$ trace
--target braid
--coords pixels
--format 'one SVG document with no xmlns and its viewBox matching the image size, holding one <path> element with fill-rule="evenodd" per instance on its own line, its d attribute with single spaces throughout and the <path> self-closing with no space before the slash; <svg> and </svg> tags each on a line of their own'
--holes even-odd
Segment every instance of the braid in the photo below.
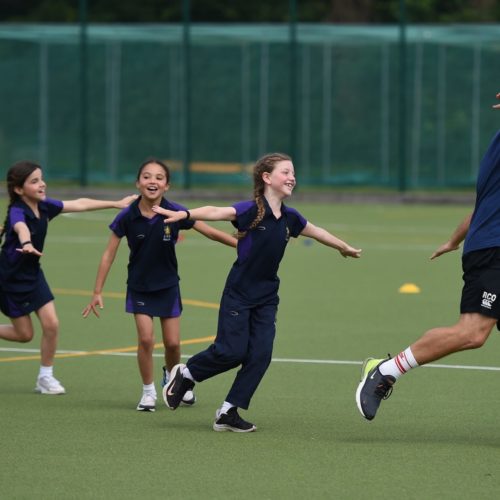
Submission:
<svg viewBox="0 0 500 500">
<path fill-rule="evenodd" d="M 30 161 L 19 161 L 10 167 L 7 173 L 7 189 L 10 201 L 7 208 L 7 212 L 3 226 L 0 233 L 0 242 L 1 242 L 6 232 L 10 210 L 12 206 L 20 197 L 15 191 L 15 188 L 22 188 L 27 178 L 37 169 L 42 169 L 39 165 Z"/>
<path fill-rule="evenodd" d="M 6 232 L 7 222 L 8 224 L 8 219 L 11 207 L 13 203 L 11 200 L 8 205 L 7 210 L 6 216 L 2 228 L 1 226 L 0 239 L 0 243 L 1 243 Z"/>
<path fill-rule="evenodd" d="M 246 231 L 238 231 L 236 234 L 237 239 L 241 239 L 245 237 L 248 231 L 255 229 L 264 217 L 265 213 L 265 206 L 262 195 L 258 195 L 254 198 L 257 205 L 257 214 L 255 218 L 250 225 Z"/>
<path fill-rule="evenodd" d="M 262 178 L 262 174 L 266 172 L 271 174 L 277 162 L 291 160 L 289 156 L 283 153 L 272 153 L 264 156 L 258 160 L 254 167 L 253 173 L 254 181 L 254 199 L 257 205 L 257 213 L 255 218 L 246 231 L 237 231 L 236 237 L 240 239 L 244 238 L 249 230 L 255 229 L 264 217 L 265 213 L 264 194 L 265 184 Z"/>
</svg>

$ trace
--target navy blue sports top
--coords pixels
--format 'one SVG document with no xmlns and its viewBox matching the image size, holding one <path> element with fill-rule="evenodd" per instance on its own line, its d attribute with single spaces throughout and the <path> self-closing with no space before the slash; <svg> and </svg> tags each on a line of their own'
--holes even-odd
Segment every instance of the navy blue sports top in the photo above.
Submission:
<svg viewBox="0 0 500 500">
<path fill-rule="evenodd" d="M 174 223 L 164 223 L 164 215 L 157 214 L 150 219 L 142 215 L 138 206 L 140 197 L 119 213 L 109 227 L 120 238 L 126 236 L 130 252 L 128 267 L 128 278 L 127 283 L 130 288 L 137 291 L 148 292 L 169 288 L 179 283 L 178 268 L 175 247 L 179 234 L 179 230 L 190 229 L 195 225 L 193 220 L 184 220 Z M 162 197 L 160 207 L 177 212 L 186 209 L 182 205 L 168 201 Z"/>
<path fill-rule="evenodd" d="M 489 146 L 482 160 L 480 165 L 476 187 L 476 201 L 474 211 L 468 232 L 465 239 L 463 253 L 464 254 L 477 250 L 494 247 L 500 247 L 500 131 L 498 131 Z"/>
<path fill-rule="evenodd" d="M 42 253 L 49 221 L 58 215 L 63 209 L 62 201 L 47 198 L 43 201 L 39 202 L 38 207 L 40 218 L 36 217 L 30 207 L 21 200 L 17 200 L 10 208 L 5 231 L 5 240 L 0 253 L 0 286 L 6 292 L 27 292 L 35 290 L 38 285 L 38 280 L 42 273 L 38 255 L 24 254 L 15 250 L 21 246 L 17 234 L 13 229 L 14 225 L 19 222 L 25 222 L 30 230 L 32 245 Z"/>
<path fill-rule="evenodd" d="M 267 202 L 264 197 L 265 209 L 264 217 L 257 227 L 247 232 L 244 238 L 238 240 L 237 251 L 237 259 L 234 263 L 227 278 L 226 285 L 231 292 L 246 302 L 258 304 L 265 303 L 278 303 L 278 291 L 280 281 L 277 274 L 278 269 L 290 237 L 298 237 L 307 224 L 306 219 L 297 211 L 282 204 L 281 209 L 282 216 L 277 220 Z M 236 220 L 231 223 L 240 231 L 246 231 L 257 215 L 257 206 L 255 201 L 244 201 L 232 205 L 236 210 Z"/>
</svg>

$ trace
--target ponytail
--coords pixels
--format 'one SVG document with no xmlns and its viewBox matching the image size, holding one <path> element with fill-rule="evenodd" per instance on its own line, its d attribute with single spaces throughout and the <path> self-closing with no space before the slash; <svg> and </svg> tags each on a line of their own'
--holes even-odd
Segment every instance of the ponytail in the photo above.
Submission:
<svg viewBox="0 0 500 500">
<path fill-rule="evenodd" d="M 7 212 L 3 226 L 0 233 L 0 244 L 6 232 L 11 206 L 21 197 L 15 192 L 15 188 L 22 188 L 27 178 L 37 169 L 42 169 L 39 165 L 30 161 L 23 160 L 12 165 L 7 172 L 7 189 L 9 197 L 9 203 L 7 208 Z"/>
</svg>

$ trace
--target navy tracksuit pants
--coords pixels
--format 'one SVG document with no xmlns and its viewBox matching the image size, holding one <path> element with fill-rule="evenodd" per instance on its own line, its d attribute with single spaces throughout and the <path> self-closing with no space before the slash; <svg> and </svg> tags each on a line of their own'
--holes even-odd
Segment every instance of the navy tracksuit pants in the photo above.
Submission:
<svg viewBox="0 0 500 500">
<path fill-rule="evenodd" d="M 217 334 L 214 343 L 205 350 L 190 358 L 186 364 L 196 381 L 200 382 L 241 365 L 225 401 L 241 408 L 248 409 L 251 399 L 271 361 L 276 328 L 277 303 L 261 305 L 249 305 L 236 298 L 226 289 L 223 294 L 220 306 Z"/>
</svg>

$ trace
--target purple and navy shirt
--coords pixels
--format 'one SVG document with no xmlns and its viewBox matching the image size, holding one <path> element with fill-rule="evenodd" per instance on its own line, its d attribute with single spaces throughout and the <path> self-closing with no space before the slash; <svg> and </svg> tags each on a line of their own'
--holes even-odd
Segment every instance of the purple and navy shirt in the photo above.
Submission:
<svg viewBox="0 0 500 500">
<path fill-rule="evenodd" d="M 6 292 L 31 292 L 37 288 L 39 280 L 43 274 L 40 265 L 40 257 L 30 254 L 24 254 L 15 250 L 21 246 L 17 234 L 13 229 L 14 225 L 19 222 L 25 222 L 30 230 L 32 245 L 42 253 L 48 227 L 48 222 L 61 213 L 63 206 L 63 201 L 47 198 L 39 203 L 38 208 L 40 216 L 38 219 L 29 206 L 21 200 L 17 200 L 10 208 L 5 229 L 5 239 L 0 252 L 0 286 Z"/>
<path fill-rule="evenodd" d="M 131 289 L 142 292 L 150 292 L 165 289 L 178 284 L 180 279 L 178 275 L 178 266 L 175 249 L 180 230 L 191 229 L 195 222 L 191 220 L 184 220 L 173 223 L 165 223 L 163 215 L 157 214 L 150 219 L 142 215 L 138 206 L 140 197 L 119 213 L 109 227 L 118 238 L 126 237 L 130 251 L 128 267 L 128 277 L 127 284 Z M 187 210 L 184 206 L 162 198 L 160 205 L 163 208 L 174 211 Z"/>
<path fill-rule="evenodd" d="M 281 204 L 281 218 L 275 217 L 266 199 L 264 197 L 265 215 L 257 227 L 247 232 L 244 238 L 240 239 L 237 246 L 237 258 L 231 269 L 226 282 L 226 288 L 247 302 L 256 304 L 269 303 L 279 303 L 278 292 L 280 280 L 277 273 L 290 237 L 298 237 L 307 224 L 307 220 L 296 210 Z M 246 231 L 257 215 L 257 205 L 255 201 L 244 201 L 232 205 L 236 210 L 236 220 L 231 223 L 240 231 Z"/>
</svg>

